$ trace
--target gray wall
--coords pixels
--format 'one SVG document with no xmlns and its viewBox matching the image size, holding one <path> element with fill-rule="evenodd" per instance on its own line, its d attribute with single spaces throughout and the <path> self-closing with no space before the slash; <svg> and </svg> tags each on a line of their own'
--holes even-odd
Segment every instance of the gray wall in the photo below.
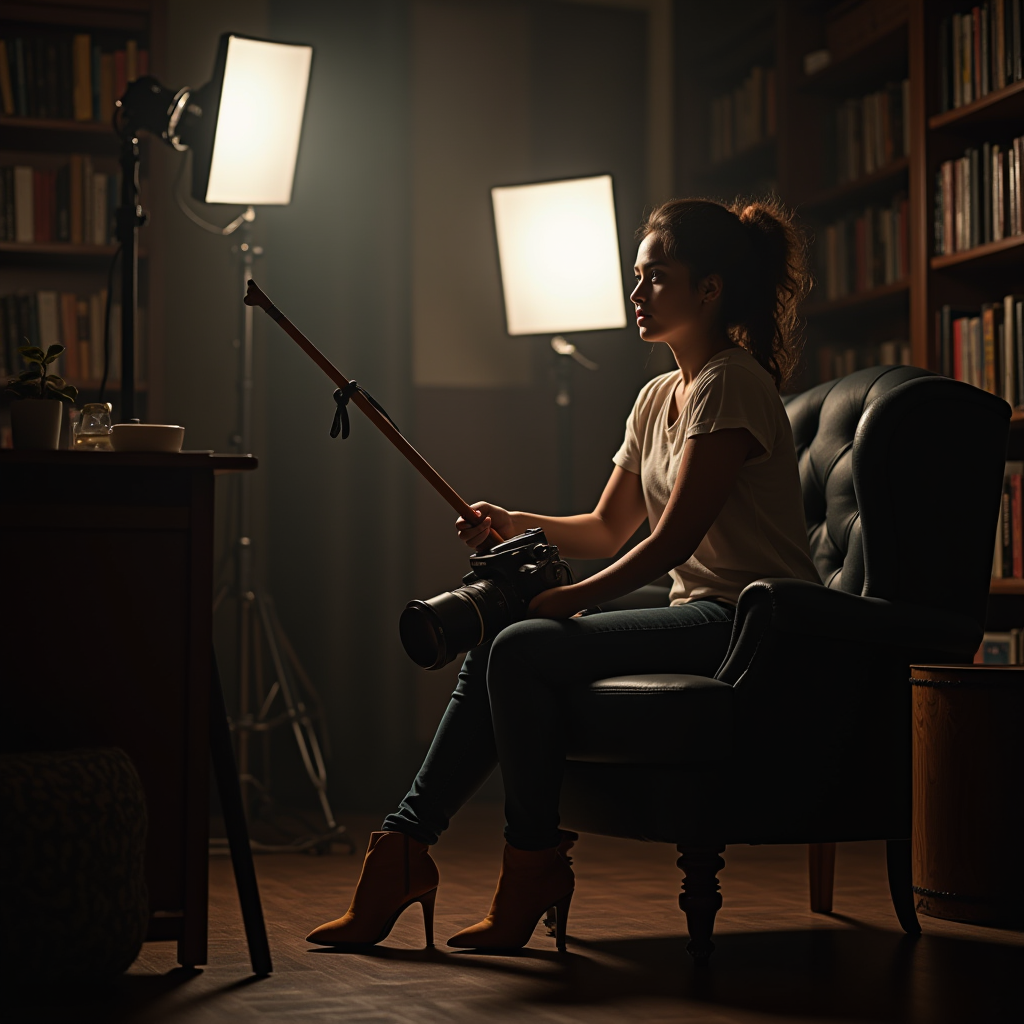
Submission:
<svg viewBox="0 0 1024 1024">
<path fill-rule="evenodd" d="M 218 32 L 228 27 L 316 46 L 305 126 L 292 206 L 259 211 L 258 234 L 268 251 L 256 276 L 272 297 L 348 376 L 365 384 L 437 469 L 470 501 L 485 498 L 514 507 L 554 512 L 557 494 L 553 366 L 547 338 L 506 337 L 487 189 L 494 184 L 606 172 L 614 174 L 625 283 L 634 253 L 632 233 L 650 196 L 646 163 L 647 19 L 643 10 L 577 3 L 450 0 L 383 0 L 375 3 L 269 0 L 262 4 L 173 0 L 166 82 L 206 81 Z M 257 535 L 263 573 L 288 633 L 321 694 L 332 740 L 331 795 L 340 809 L 381 808 L 402 795 L 453 685 L 455 667 L 429 674 L 410 665 L 399 644 L 396 623 L 405 601 L 455 586 L 465 570 L 465 551 L 453 537 L 453 514 L 356 411 L 350 440 L 329 440 L 333 387 L 285 335 L 263 318 L 257 320 Z M 192 226 L 164 201 L 161 255 L 153 267 L 164 283 L 163 416 L 188 426 L 190 446 L 224 449 L 235 423 L 234 351 L 237 275 L 228 243 Z M 646 377 L 663 369 L 629 329 L 572 338 L 602 368 L 593 374 L 576 367 L 575 500 L 582 509 L 599 495 L 635 392 Z M 313 802 L 290 744 L 280 742 L 277 782 L 297 802 Z M 230 676 L 231 614 L 219 625 L 218 642 Z M 153 162 L 163 190 L 178 155 L 168 152 Z"/>
</svg>

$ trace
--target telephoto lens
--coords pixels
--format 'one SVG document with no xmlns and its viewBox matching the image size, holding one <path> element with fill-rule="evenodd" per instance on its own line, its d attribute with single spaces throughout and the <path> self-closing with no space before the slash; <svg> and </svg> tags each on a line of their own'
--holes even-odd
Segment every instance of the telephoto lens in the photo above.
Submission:
<svg viewBox="0 0 1024 1024">
<path fill-rule="evenodd" d="M 463 586 L 429 599 L 411 601 L 402 613 L 399 626 L 403 646 L 412 660 L 425 669 L 439 669 L 453 660 L 457 655 L 489 641 L 508 625 L 525 617 L 532 598 L 543 590 L 572 583 L 571 569 L 559 556 L 557 547 L 548 543 L 542 529 L 535 528 L 496 546 L 486 553 L 470 557 L 471 572 L 463 578 Z"/>
</svg>

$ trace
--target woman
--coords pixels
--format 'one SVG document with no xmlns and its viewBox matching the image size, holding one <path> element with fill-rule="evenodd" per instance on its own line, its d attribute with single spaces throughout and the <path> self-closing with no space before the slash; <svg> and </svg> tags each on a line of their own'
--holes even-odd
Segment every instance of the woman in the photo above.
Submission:
<svg viewBox="0 0 1024 1024">
<path fill-rule="evenodd" d="M 530 603 L 531 618 L 512 625 L 466 657 L 457 687 L 411 790 L 370 843 L 349 912 L 311 932 L 309 942 L 356 947 L 381 941 L 407 905 L 422 903 L 429 944 L 438 874 L 428 851 L 455 813 L 500 763 L 506 798 L 506 848 L 489 916 L 447 940 L 452 947 L 517 948 L 525 945 L 544 909 L 555 904 L 560 947 L 575 880 L 565 852 L 571 841 L 559 829 L 558 800 L 565 749 L 564 697 L 573 685 L 627 673 L 681 672 L 713 676 L 727 649 L 736 602 L 743 587 L 761 577 L 790 577 L 819 582 L 808 548 L 795 451 L 789 422 L 778 392 L 799 358 L 795 307 L 809 286 L 802 240 L 782 206 L 769 202 L 729 207 L 705 200 L 674 200 L 655 210 L 641 227 L 632 299 L 641 340 L 669 346 L 679 368 L 649 381 L 636 400 L 609 480 L 593 513 L 556 519 L 478 502 L 476 521 L 457 520 L 457 533 L 471 548 L 483 544 L 490 528 L 507 538 L 539 525 L 567 558 L 598 558 L 614 556 L 647 517 L 651 534 L 607 568 L 583 581 L 543 592 Z M 673 579 L 669 607 L 572 616 L 650 583 L 668 571 Z"/>
</svg>

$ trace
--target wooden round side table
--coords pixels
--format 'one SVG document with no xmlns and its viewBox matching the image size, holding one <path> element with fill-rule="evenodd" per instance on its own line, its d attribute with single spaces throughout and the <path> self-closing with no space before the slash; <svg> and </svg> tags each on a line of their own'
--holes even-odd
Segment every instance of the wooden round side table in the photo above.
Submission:
<svg viewBox="0 0 1024 1024">
<path fill-rule="evenodd" d="M 913 882 L 917 910 L 930 916 L 981 924 L 1016 924 L 1024 917 L 1024 667 L 965 665 L 912 666 L 913 736 L 913 825 L 912 838 Z"/>
</svg>

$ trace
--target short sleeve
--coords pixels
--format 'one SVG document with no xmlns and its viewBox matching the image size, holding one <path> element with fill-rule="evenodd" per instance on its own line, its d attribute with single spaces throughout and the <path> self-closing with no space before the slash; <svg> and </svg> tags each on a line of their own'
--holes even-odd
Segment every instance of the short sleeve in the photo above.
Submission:
<svg viewBox="0 0 1024 1024">
<path fill-rule="evenodd" d="M 641 470 L 644 430 L 651 413 L 651 401 L 658 386 L 668 375 L 662 375 L 651 380 L 642 388 L 627 419 L 624 439 L 619 449 L 613 457 L 613 463 L 628 471 L 639 475 Z"/>
<path fill-rule="evenodd" d="M 746 428 L 764 449 L 764 453 L 750 462 L 760 462 L 770 457 L 776 440 L 777 406 L 780 400 L 774 388 L 769 389 L 752 371 L 741 365 L 725 363 L 705 380 L 691 398 L 685 437 L 690 437 L 725 429 Z"/>
<path fill-rule="evenodd" d="M 627 419 L 624 440 L 612 460 L 614 464 L 628 471 L 639 475 L 641 468 L 641 447 L 636 427 L 636 405 Z"/>
</svg>

